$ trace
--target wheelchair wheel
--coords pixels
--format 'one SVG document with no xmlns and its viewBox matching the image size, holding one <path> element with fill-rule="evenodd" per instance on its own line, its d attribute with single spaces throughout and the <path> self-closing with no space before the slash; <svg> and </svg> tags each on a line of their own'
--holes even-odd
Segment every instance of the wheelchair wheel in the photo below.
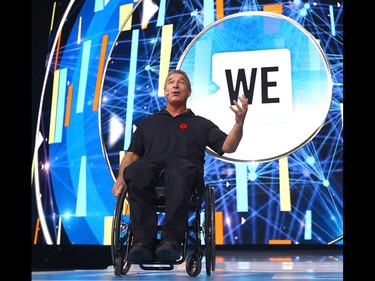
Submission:
<svg viewBox="0 0 375 281">
<path fill-rule="evenodd" d="M 197 253 L 194 253 L 188 257 L 185 264 L 186 264 L 186 270 L 189 276 L 194 277 L 198 276 L 200 274 L 202 266 L 201 256 Z"/>
<path fill-rule="evenodd" d="M 215 201 L 214 194 L 214 188 L 208 184 L 206 185 L 205 216 L 204 230 L 205 234 L 205 244 L 206 266 L 206 274 L 210 277 L 211 271 L 215 270 L 216 249 L 215 246 L 215 210 L 214 205 Z"/>
<path fill-rule="evenodd" d="M 126 258 L 129 250 L 131 234 L 129 228 L 130 218 L 128 210 L 129 206 L 128 204 L 124 204 L 126 197 L 127 193 L 126 186 L 121 194 L 121 195 L 117 197 L 115 209 L 112 223 L 111 244 L 111 249 L 112 261 L 114 268 L 114 273 L 116 276 L 125 275 L 129 271 L 131 264 L 124 259 Z"/>
</svg>

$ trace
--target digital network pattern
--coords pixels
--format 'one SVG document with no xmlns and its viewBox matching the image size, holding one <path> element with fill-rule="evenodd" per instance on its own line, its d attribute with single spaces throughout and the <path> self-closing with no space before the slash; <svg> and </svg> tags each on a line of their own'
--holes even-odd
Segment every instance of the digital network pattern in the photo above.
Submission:
<svg viewBox="0 0 375 281">
<path fill-rule="evenodd" d="M 343 1 L 173 1 L 169 0 L 151 1 L 110 0 L 106 1 L 56 1 L 52 23 L 50 52 L 46 57 L 47 66 L 35 134 L 36 144 L 33 162 L 33 187 L 37 212 L 34 216 L 34 244 L 87 244 L 110 245 L 111 222 L 115 200 L 110 190 L 117 174 L 120 160 L 129 144 L 131 134 L 139 120 L 163 108 L 165 104 L 162 89 L 165 75 L 169 70 L 185 64 L 181 60 L 187 48 L 203 30 L 218 20 L 239 13 L 269 11 L 288 17 L 302 26 L 317 40 L 327 59 L 332 81 L 332 100 L 324 123 L 315 135 L 300 147 L 281 158 L 268 161 L 227 161 L 206 153 L 205 181 L 215 187 L 216 236 L 218 244 L 321 244 L 343 243 L 343 18 Z M 281 182 L 286 182 L 282 170 L 287 167 L 287 191 L 281 188 Z M 248 31 L 239 28 L 244 37 Z"/>
</svg>

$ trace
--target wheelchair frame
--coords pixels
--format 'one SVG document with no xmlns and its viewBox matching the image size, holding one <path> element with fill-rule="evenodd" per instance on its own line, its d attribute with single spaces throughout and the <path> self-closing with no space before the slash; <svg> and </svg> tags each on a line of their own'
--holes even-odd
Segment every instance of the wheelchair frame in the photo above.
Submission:
<svg viewBox="0 0 375 281">
<path fill-rule="evenodd" d="M 172 262 L 162 262 L 157 260 L 150 262 L 132 262 L 128 260 L 128 255 L 132 241 L 133 236 L 130 227 L 130 206 L 127 199 L 128 195 L 127 187 L 124 188 L 121 194 L 117 198 L 112 222 L 111 245 L 111 253 L 115 276 L 126 275 L 132 264 L 138 264 L 141 269 L 146 270 L 172 270 L 176 264 L 182 264 L 185 260 L 186 270 L 189 276 L 195 277 L 200 274 L 202 266 L 203 250 L 201 236 L 202 232 L 205 244 L 204 248 L 206 271 L 207 276 L 211 276 L 211 272 L 215 270 L 216 251 L 215 246 L 215 207 L 214 188 L 210 185 L 206 183 L 204 193 L 205 208 L 204 221 L 201 226 L 200 214 L 202 209 L 201 205 L 202 201 L 196 187 L 190 199 L 190 211 L 195 214 L 192 222 L 188 226 L 188 230 L 185 234 L 185 240 L 183 244 L 181 256 L 179 260 Z M 163 213 L 165 210 L 165 186 L 158 186 L 155 188 L 158 199 L 155 203 L 154 207 L 156 212 Z M 194 246 L 193 253 L 186 258 L 188 241 Z M 160 230 L 162 226 L 158 225 Z"/>
</svg>

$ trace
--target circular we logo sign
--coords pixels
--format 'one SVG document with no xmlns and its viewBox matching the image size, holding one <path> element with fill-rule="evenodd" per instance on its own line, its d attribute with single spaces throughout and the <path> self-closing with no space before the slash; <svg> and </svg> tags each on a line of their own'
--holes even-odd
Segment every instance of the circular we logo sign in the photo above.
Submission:
<svg viewBox="0 0 375 281">
<path fill-rule="evenodd" d="M 330 108 L 332 97 L 332 81 L 328 62 L 317 40 L 302 26 L 290 18 L 278 14 L 266 12 L 244 12 L 228 16 L 208 26 L 196 36 L 183 53 L 177 67 L 187 72 L 191 80 L 192 90 L 188 105 L 195 114 L 208 118 L 228 133 L 235 122 L 233 112 L 228 108 L 242 93 L 249 99 L 249 107 L 244 126 L 243 138 L 236 152 L 231 154 L 220 156 L 209 150 L 208 152 L 226 161 L 239 162 L 264 162 L 274 160 L 294 152 L 313 138 L 323 125 Z"/>
</svg>

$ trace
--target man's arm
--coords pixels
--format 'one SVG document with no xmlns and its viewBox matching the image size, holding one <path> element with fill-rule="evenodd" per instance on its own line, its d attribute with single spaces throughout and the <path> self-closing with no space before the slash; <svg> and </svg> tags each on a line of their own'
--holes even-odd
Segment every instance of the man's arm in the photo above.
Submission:
<svg viewBox="0 0 375 281">
<path fill-rule="evenodd" d="M 123 178 L 123 176 L 125 168 L 141 157 L 137 154 L 133 152 L 127 152 L 121 161 L 117 178 L 112 188 L 112 192 L 116 197 L 121 194 L 122 191 L 126 184 Z"/>
<path fill-rule="evenodd" d="M 223 153 L 230 153 L 235 152 L 242 138 L 243 134 L 243 126 L 246 115 L 248 108 L 248 100 L 243 94 L 242 97 L 240 95 L 239 100 L 241 101 L 242 107 L 236 102 L 238 101 L 234 101 L 235 108 L 231 106 L 230 105 L 230 109 L 235 113 L 235 123 L 233 127 L 229 133 L 226 139 L 223 144 L 222 149 Z"/>
</svg>

